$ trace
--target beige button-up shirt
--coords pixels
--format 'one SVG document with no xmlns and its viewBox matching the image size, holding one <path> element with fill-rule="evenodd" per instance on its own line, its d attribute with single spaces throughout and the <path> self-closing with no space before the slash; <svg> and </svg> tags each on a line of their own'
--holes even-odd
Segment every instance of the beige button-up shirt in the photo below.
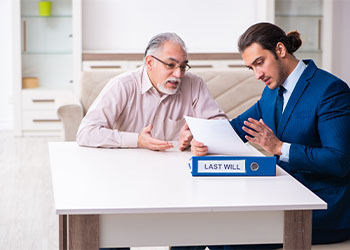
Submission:
<svg viewBox="0 0 350 250">
<path fill-rule="evenodd" d="M 153 128 L 151 132 L 152 137 L 164 140 L 171 141 L 178 140 L 179 136 L 180 130 L 185 123 L 184 117 L 185 115 L 194 117 L 212 119 L 227 119 L 226 115 L 218 106 L 210 95 L 206 85 L 201 78 L 193 74 L 187 72 L 182 79 L 181 84 L 176 94 L 172 95 L 160 95 L 151 83 L 146 71 L 142 66 L 135 71 L 122 74 L 111 79 L 103 89 L 89 109 L 86 115 L 81 122 L 77 135 L 77 143 L 82 146 L 115 148 L 116 147 L 137 147 L 138 136 L 144 127 L 152 124 Z"/>
</svg>

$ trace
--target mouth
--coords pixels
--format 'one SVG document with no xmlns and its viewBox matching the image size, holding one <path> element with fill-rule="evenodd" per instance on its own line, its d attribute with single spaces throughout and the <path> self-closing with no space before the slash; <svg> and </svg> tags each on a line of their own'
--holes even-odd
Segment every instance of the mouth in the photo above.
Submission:
<svg viewBox="0 0 350 250">
<path fill-rule="evenodd" d="M 262 79 L 265 84 L 268 85 L 271 83 L 271 78 L 269 77 Z"/>
<path fill-rule="evenodd" d="M 176 88 L 179 83 L 179 81 L 173 80 L 168 80 L 167 83 L 168 86 L 172 88 Z"/>
</svg>

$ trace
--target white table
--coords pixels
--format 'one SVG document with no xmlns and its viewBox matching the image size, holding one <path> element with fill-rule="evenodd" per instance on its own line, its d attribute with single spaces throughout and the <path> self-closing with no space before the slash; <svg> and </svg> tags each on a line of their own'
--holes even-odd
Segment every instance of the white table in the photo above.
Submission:
<svg viewBox="0 0 350 250">
<path fill-rule="evenodd" d="M 276 177 L 192 177 L 187 163 L 191 153 L 174 150 L 159 152 L 142 149 L 101 149 L 80 147 L 74 142 L 50 142 L 49 146 L 56 213 L 60 214 L 60 249 L 95 249 L 99 247 L 203 245 L 271 243 L 284 243 L 284 249 L 311 249 L 311 211 L 315 209 L 325 209 L 328 205 L 284 171 L 278 167 Z"/>
</svg>

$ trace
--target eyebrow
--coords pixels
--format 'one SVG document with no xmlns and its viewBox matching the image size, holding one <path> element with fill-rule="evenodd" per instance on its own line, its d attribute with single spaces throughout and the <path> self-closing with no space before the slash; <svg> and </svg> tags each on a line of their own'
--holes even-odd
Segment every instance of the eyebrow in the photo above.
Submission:
<svg viewBox="0 0 350 250">
<path fill-rule="evenodd" d="M 179 61 L 177 59 L 170 57 L 168 59 L 177 63 L 179 63 Z M 187 64 L 188 62 L 188 60 L 186 60 L 181 63 L 183 64 Z"/>
<path fill-rule="evenodd" d="M 251 64 L 251 65 L 255 65 L 258 60 L 263 58 L 263 56 L 260 56 L 256 58 Z M 249 66 L 248 66 L 246 67 L 251 67 Z"/>
</svg>

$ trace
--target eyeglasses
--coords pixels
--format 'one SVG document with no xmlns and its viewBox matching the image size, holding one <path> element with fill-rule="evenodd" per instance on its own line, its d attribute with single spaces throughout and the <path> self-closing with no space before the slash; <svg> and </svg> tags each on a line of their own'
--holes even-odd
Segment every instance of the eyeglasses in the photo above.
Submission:
<svg viewBox="0 0 350 250">
<path fill-rule="evenodd" d="M 151 55 L 153 58 L 160 62 L 164 64 L 167 69 L 171 70 L 175 70 L 176 68 L 180 68 L 181 72 L 183 72 L 187 71 L 192 67 L 186 63 L 179 65 L 180 64 L 171 63 L 167 63 L 156 57 L 152 55 Z"/>
</svg>

